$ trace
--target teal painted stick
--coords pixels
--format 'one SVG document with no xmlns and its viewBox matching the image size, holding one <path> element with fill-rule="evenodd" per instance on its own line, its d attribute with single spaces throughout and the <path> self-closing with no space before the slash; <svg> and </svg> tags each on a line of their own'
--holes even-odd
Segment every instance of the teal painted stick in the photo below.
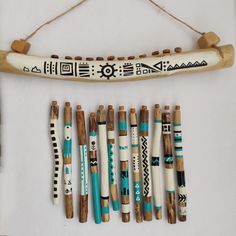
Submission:
<svg viewBox="0 0 236 236">
<path fill-rule="evenodd" d="M 89 119 L 89 152 L 90 164 L 90 168 L 92 184 L 93 207 L 94 215 L 94 219 L 96 224 L 100 224 L 102 220 L 101 213 L 100 193 L 99 174 L 98 170 L 97 153 L 97 128 L 96 115 L 95 113 L 91 113 Z"/>
</svg>

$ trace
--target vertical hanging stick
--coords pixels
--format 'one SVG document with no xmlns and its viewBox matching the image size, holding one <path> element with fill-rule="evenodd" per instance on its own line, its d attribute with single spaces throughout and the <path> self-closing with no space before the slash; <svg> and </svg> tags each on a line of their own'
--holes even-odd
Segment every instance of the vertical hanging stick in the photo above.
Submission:
<svg viewBox="0 0 236 236">
<path fill-rule="evenodd" d="M 100 224 L 101 222 L 101 212 L 100 193 L 99 174 L 98 169 L 97 150 L 97 127 L 96 114 L 94 113 L 90 113 L 89 122 L 89 150 L 90 164 L 90 168 L 92 184 L 93 207 L 94 213 L 95 223 Z"/>
<path fill-rule="evenodd" d="M 59 205 L 59 198 L 61 190 L 61 183 L 63 160 L 61 146 L 58 134 L 57 126 L 58 126 L 59 106 L 58 106 L 56 101 L 53 101 L 51 106 L 50 115 L 50 132 L 53 149 L 54 155 L 54 171 L 53 190 L 53 204 L 57 205 L 58 203 Z"/>
<path fill-rule="evenodd" d="M 178 194 L 178 217 L 180 221 L 186 221 L 186 216 L 187 198 L 187 194 L 185 186 L 185 176 L 184 165 L 182 141 L 181 117 L 181 113 L 180 106 L 176 106 L 174 112 L 174 142 L 175 148 L 176 168 L 177 174 Z"/>
<path fill-rule="evenodd" d="M 112 203 L 112 206 L 114 211 L 118 211 L 119 209 L 119 204 L 117 186 L 116 174 L 115 153 L 115 140 L 114 121 L 114 110 L 111 104 L 108 107 L 107 120 L 108 140 L 108 148 L 109 168 L 109 180 Z"/>
<path fill-rule="evenodd" d="M 110 218 L 109 213 L 109 179 L 108 160 L 107 139 L 107 130 L 106 113 L 103 105 L 100 105 L 98 110 L 97 112 L 98 130 L 99 146 L 101 165 L 101 201 L 102 217 L 102 221 L 104 222 L 108 222 Z"/>
<path fill-rule="evenodd" d="M 156 219 L 161 219 L 162 217 L 161 193 L 160 178 L 160 153 L 161 145 L 162 125 L 162 116 L 160 107 L 157 103 L 154 108 L 154 127 L 153 134 L 152 155 L 152 164 L 151 162 L 152 168 L 152 173 L 153 189 L 154 207 Z"/>
<path fill-rule="evenodd" d="M 120 168 L 121 188 L 121 201 L 122 221 L 125 222 L 129 222 L 130 220 L 130 209 L 129 188 L 129 169 L 128 154 L 128 150 L 127 129 L 127 117 L 125 109 L 124 111 L 124 106 L 120 106 L 119 108 L 118 117 L 119 137 L 119 148 Z"/>
<path fill-rule="evenodd" d="M 166 196 L 167 212 L 168 221 L 171 225 L 176 223 L 176 213 L 175 196 L 175 192 L 174 173 L 173 158 L 172 149 L 171 128 L 171 120 L 170 107 L 165 105 L 164 110 L 164 111 L 162 115 L 162 127 L 163 139 L 164 153 L 165 173 Z"/>
<path fill-rule="evenodd" d="M 79 145 L 80 155 L 80 189 L 79 210 L 79 220 L 82 224 L 83 223 L 87 222 L 88 208 L 88 162 L 87 145 L 87 141 L 85 124 L 84 111 L 82 111 L 82 109 L 80 105 L 78 105 L 77 108 L 76 114 L 77 128 L 77 132 Z"/>
<path fill-rule="evenodd" d="M 64 156 L 63 160 L 64 164 L 64 178 L 65 196 L 65 200 L 66 218 L 73 218 L 73 204 L 72 183 L 72 109 L 69 102 L 65 102 L 64 115 Z"/>
<path fill-rule="evenodd" d="M 140 125 L 139 130 L 140 148 L 140 152 L 142 164 L 142 172 L 143 192 L 143 208 L 144 220 L 147 221 L 151 221 L 152 219 L 152 200 L 151 202 L 152 194 L 152 187 L 151 178 L 150 163 L 148 147 L 149 147 L 149 142 L 148 138 L 149 132 L 148 134 L 149 126 L 149 111 L 148 111 L 146 106 L 142 106 L 142 108 L 140 111 Z"/>
<path fill-rule="evenodd" d="M 135 212 L 136 222 L 138 223 L 142 222 L 142 217 L 141 198 L 141 180 L 140 175 L 139 156 L 139 146 L 138 129 L 137 116 L 135 108 L 131 108 L 130 111 L 130 118 L 131 138 L 131 149 L 132 153 L 133 171 L 133 184 L 134 196 Z"/>
</svg>

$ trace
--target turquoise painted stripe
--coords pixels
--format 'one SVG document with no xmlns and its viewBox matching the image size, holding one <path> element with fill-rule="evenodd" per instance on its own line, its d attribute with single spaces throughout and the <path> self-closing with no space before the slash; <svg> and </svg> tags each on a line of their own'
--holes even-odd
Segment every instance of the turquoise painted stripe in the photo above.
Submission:
<svg viewBox="0 0 236 236">
<path fill-rule="evenodd" d="M 154 123 L 162 123 L 162 120 L 154 120 Z"/>
<path fill-rule="evenodd" d="M 141 203 L 141 182 L 139 181 L 135 181 L 133 182 L 134 186 L 134 199 L 136 204 Z"/>
<path fill-rule="evenodd" d="M 141 131 L 148 131 L 149 126 L 148 123 L 149 122 L 142 122 L 141 124 L 140 122 L 139 129 Z"/>
<path fill-rule="evenodd" d="M 139 147 L 139 145 L 137 144 L 132 144 L 132 147 Z"/>
<path fill-rule="evenodd" d="M 119 149 L 122 150 L 128 150 L 128 146 L 119 146 Z"/>
<path fill-rule="evenodd" d="M 64 157 L 68 157 L 67 158 L 72 156 L 72 140 L 64 140 Z"/>
<path fill-rule="evenodd" d="M 122 170 L 121 173 L 121 177 L 122 175 L 121 180 L 121 194 L 124 195 L 129 195 L 129 174 L 128 170 Z"/>
<path fill-rule="evenodd" d="M 177 143 L 181 143 L 182 142 L 182 138 L 177 138 L 179 139 L 175 138 L 174 137 L 174 141 Z"/>
<path fill-rule="evenodd" d="M 183 158 L 183 155 L 175 155 L 176 158 Z"/>
<path fill-rule="evenodd" d="M 157 210 L 161 210 L 162 208 L 162 206 L 155 206 L 153 207 Z"/>
<path fill-rule="evenodd" d="M 99 174 L 97 173 L 91 173 L 92 185 L 93 206 L 94 214 L 94 219 L 96 224 L 100 224 L 102 220 L 101 215 L 101 210 L 100 197 L 100 193 L 99 178 Z"/>
<path fill-rule="evenodd" d="M 174 124 L 174 126 L 181 126 L 181 124 Z"/>
<path fill-rule="evenodd" d="M 152 204 L 150 203 L 144 202 L 143 206 L 144 212 L 148 212 L 152 211 Z"/>
<path fill-rule="evenodd" d="M 64 123 L 64 126 L 68 126 L 72 127 L 72 124 L 70 123 Z"/>
<path fill-rule="evenodd" d="M 119 200 L 114 200 L 116 201 L 112 201 L 112 207 L 114 211 L 119 211 Z"/>
<path fill-rule="evenodd" d="M 125 121 L 120 121 L 118 122 L 119 130 L 123 131 L 127 130 L 127 122 Z"/>
<path fill-rule="evenodd" d="M 109 207 L 108 206 L 106 207 L 102 206 L 101 209 L 102 214 L 109 214 Z"/>
<path fill-rule="evenodd" d="M 183 148 L 181 147 L 175 147 L 175 150 L 178 151 L 183 151 Z"/>
<path fill-rule="evenodd" d="M 113 144 L 108 144 L 108 152 L 109 168 L 109 180 L 110 186 L 112 183 L 113 185 L 115 181 L 114 176 L 114 157 Z"/>
<path fill-rule="evenodd" d="M 86 169 L 85 160 L 85 145 L 82 145 L 82 160 L 81 167 L 83 162 L 83 166 L 84 178 L 84 193 L 87 193 L 86 184 L 86 180 L 87 182 L 85 175 L 86 172 L 85 167 Z"/>
<path fill-rule="evenodd" d="M 92 131 L 94 132 L 89 132 L 89 136 L 97 136 L 97 132 L 96 132 Z"/>
</svg>

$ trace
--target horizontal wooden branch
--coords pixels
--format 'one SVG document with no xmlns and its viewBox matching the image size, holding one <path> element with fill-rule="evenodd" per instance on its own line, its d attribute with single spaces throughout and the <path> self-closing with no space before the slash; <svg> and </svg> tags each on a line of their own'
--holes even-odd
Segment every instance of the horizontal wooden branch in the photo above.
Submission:
<svg viewBox="0 0 236 236">
<path fill-rule="evenodd" d="M 169 53 L 168 52 L 161 55 L 153 55 L 148 57 L 123 60 L 79 60 L 63 59 L 32 56 L 25 55 L 13 52 L 0 51 L 0 71 L 4 72 L 42 77 L 54 79 L 79 81 L 90 82 L 116 82 L 142 80 L 177 74 L 199 72 L 216 70 L 231 67 L 234 62 L 234 49 L 232 45 L 227 45 L 223 46 L 202 49 L 185 52 Z"/>
</svg>

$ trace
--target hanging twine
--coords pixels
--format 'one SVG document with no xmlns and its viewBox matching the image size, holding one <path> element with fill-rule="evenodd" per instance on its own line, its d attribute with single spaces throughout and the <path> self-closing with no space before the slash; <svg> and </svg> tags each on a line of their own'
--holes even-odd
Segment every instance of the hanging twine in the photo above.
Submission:
<svg viewBox="0 0 236 236">
<path fill-rule="evenodd" d="M 30 40 L 33 37 L 43 28 L 46 26 L 51 24 L 59 19 L 63 17 L 81 5 L 88 0 L 81 0 L 81 1 L 71 7 L 67 10 L 58 15 L 50 20 L 46 22 L 41 25 L 24 39 L 26 41 Z M 191 30 L 201 35 L 205 34 L 201 32 L 196 29 L 187 23 L 169 12 L 162 7 L 158 4 L 152 0 L 146 0 L 148 1 L 165 13 L 175 20 L 184 25 Z"/>
</svg>

